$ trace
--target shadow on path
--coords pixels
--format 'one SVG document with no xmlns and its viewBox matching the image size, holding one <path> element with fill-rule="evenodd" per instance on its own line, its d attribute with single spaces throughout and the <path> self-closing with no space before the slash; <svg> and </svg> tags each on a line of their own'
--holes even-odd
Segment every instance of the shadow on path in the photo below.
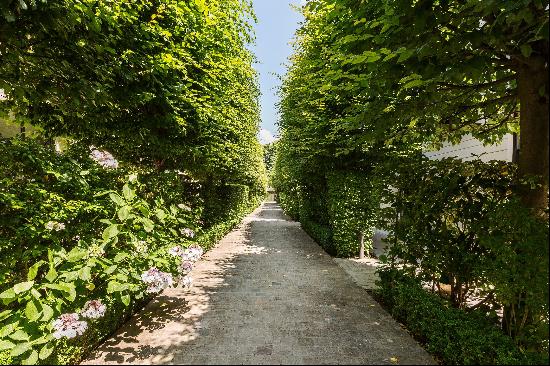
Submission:
<svg viewBox="0 0 550 366">
<path fill-rule="evenodd" d="M 300 227 L 299 223 L 290 220 L 275 203 L 266 202 L 244 220 L 238 228 L 229 234 L 199 261 L 191 274 L 195 284 L 189 289 L 169 289 L 150 303 L 119 330 L 115 336 L 103 344 L 84 364 L 283 364 L 390 364 L 397 359 L 399 364 L 434 364 L 433 360 L 365 291 L 354 284 L 352 280 Z"/>
</svg>

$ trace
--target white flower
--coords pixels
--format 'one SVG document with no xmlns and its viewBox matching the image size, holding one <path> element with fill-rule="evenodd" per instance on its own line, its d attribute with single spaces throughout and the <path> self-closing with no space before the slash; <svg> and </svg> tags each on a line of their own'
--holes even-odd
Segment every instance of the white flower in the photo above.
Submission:
<svg viewBox="0 0 550 366">
<path fill-rule="evenodd" d="M 148 247 L 147 242 L 143 241 L 139 241 L 135 243 L 134 243 L 136 250 L 138 253 L 143 254 L 147 253 L 148 249 Z"/>
<path fill-rule="evenodd" d="M 64 229 L 65 229 L 65 224 L 54 221 L 50 221 L 45 224 L 45 228 L 50 231 L 54 230 L 56 231 L 60 231 Z"/>
<path fill-rule="evenodd" d="M 159 270 L 155 267 L 151 267 L 148 271 L 143 273 L 141 277 L 142 281 L 148 285 L 147 292 L 150 293 L 158 293 L 167 287 L 172 286 L 173 282 L 172 275 L 168 273 L 163 272 Z"/>
<path fill-rule="evenodd" d="M 93 243 L 88 249 L 88 253 L 89 257 L 100 257 L 104 255 L 105 253 L 104 247 L 96 243 Z"/>
<path fill-rule="evenodd" d="M 69 338 L 73 338 L 84 333 L 87 328 L 87 322 L 83 321 L 79 321 L 79 315 L 75 313 L 67 313 L 63 314 L 53 322 L 53 326 L 55 330 L 53 337 L 58 339 L 64 337 Z"/>
<path fill-rule="evenodd" d="M 192 270 L 193 268 L 193 263 L 189 261 L 183 261 L 180 265 L 178 269 L 180 273 L 184 273 L 186 274 Z"/>
<path fill-rule="evenodd" d="M 195 234 L 193 230 L 189 228 L 186 228 L 180 231 L 182 235 L 184 235 L 190 238 L 192 238 L 196 235 Z"/>
<path fill-rule="evenodd" d="M 191 207 L 187 206 L 189 205 L 183 204 L 178 204 L 177 207 L 183 210 L 188 211 L 192 211 Z"/>
<path fill-rule="evenodd" d="M 92 159 L 102 166 L 106 168 L 114 168 L 114 169 L 118 168 L 118 162 L 113 156 L 113 155 L 106 151 L 102 151 L 95 149 L 92 145 L 92 150 L 90 155 L 91 159 Z"/>
<path fill-rule="evenodd" d="M 173 247 L 169 250 L 169 254 L 173 255 L 174 256 L 181 256 L 183 253 L 183 248 L 182 250 L 181 246 L 177 245 L 178 246 Z"/>
<path fill-rule="evenodd" d="M 203 254 L 203 249 L 199 246 L 198 246 L 195 245 L 188 248 L 185 253 L 186 254 L 186 258 L 191 261 L 197 261 Z"/>
<path fill-rule="evenodd" d="M 104 316 L 104 315 L 106 311 L 106 305 L 102 304 L 100 300 L 91 300 L 86 302 L 80 314 L 84 317 L 92 319 L 96 319 Z"/>
<path fill-rule="evenodd" d="M 197 246 L 192 246 L 184 251 L 181 255 L 181 256 L 182 261 L 189 261 L 193 262 L 197 261 L 201 257 L 203 253 L 203 249 L 201 247 Z"/>
</svg>

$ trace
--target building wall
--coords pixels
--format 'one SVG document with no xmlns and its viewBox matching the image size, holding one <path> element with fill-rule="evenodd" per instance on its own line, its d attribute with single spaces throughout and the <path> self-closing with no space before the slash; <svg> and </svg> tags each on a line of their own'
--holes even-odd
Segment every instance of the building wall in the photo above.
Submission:
<svg viewBox="0 0 550 366">
<path fill-rule="evenodd" d="M 499 144 L 484 146 L 483 143 L 470 135 L 464 136 L 459 144 L 453 145 L 449 143 L 444 143 L 443 147 L 436 151 L 429 151 L 423 152 L 425 156 L 433 160 L 451 157 L 459 158 L 465 161 L 477 159 L 482 161 L 499 160 L 512 162 L 514 150 L 513 135 L 507 133 Z"/>
</svg>

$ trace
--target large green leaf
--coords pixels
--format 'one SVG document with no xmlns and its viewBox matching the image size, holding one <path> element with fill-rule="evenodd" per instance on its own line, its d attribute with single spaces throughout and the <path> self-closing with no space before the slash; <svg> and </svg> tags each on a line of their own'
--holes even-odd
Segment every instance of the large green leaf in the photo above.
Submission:
<svg viewBox="0 0 550 366">
<path fill-rule="evenodd" d="M 39 319 L 41 314 L 41 305 L 36 299 L 32 299 L 32 300 L 27 302 L 27 304 L 25 308 L 25 314 L 28 320 L 32 322 L 33 322 Z"/>
<path fill-rule="evenodd" d="M 16 294 L 20 294 L 27 291 L 31 289 L 34 284 L 34 281 L 25 281 L 27 282 L 22 282 L 17 284 L 13 286 L 13 290 L 15 293 Z"/>
<path fill-rule="evenodd" d="M 17 330 L 13 333 L 9 335 L 10 338 L 14 340 L 22 341 L 26 341 L 30 339 L 30 337 L 24 330 L 20 329 L 18 330 Z"/>
<path fill-rule="evenodd" d="M 34 365 L 38 362 L 39 356 L 38 352 L 36 350 L 32 350 L 32 351 L 28 357 L 22 361 L 22 364 L 25 365 Z"/>
<path fill-rule="evenodd" d="M 112 201 L 118 206 L 122 206 L 126 204 L 125 200 L 122 197 L 115 193 L 109 193 L 109 196 Z"/>
<path fill-rule="evenodd" d="M 23 343 L 19 343 L 11 350 L 10 355 L 12 357 L 16 357 L 22 354 L 23 354 L 31 349 L 31 345 L 29 342 L 25 342 Z"/>
<path fill-rule="evenodd" d="M 35 279 L 37 275 L 39 267 L 43 264 L 46 263 L 44 260 L 41 260 L 39 261 L 30 267 L 27 276 L 27 280 L 30 281 Z"/>
<path fill-rule="evenodd" d="M 131 189 L 126 183 L 123 188 L 123 192 L 124 198 L 128 201 L 132 201 L 135 197 L 135 193 L 133 189 Z"/>
<path fill-rule="evenodd" d="M 7 340 L 0 340 L 0 351 L 8 350 L 13 348 L 16 345 L 12 342 Z"/>
<path fill-rule="evenodd" d="M 53 317 L 54 313 L 54 311 L 51 306 L 50 306 L 46 304 L 42 304 L 42 316 L 41 321 L 44 322 L 48 322 Z"/>
<path fill-rule="evenodd" d="M 86 250 L 82 248 L 74 247 L 67 254 L 67 260 L 70 262 L 77 262 L 81 260 L 87 256 L 88 254 L 87 250 Z"/>
<path fill-rule="evenodd" d="M 143 227 L 146 232 L 150 232 L 154 230 L 154 224 L 152 220 L 146 218 L 142 218 Z"/>
<path fill-rule="evenodd" d="M 124 291 L 128 289 L 128 285 L 127 284 L 123 284 L 119 282 L 115 281 L 110 281 L 107 286 L 107 292 L 110 293 L 119 292 Z"/>
<path fill-rule="evenodd" d="M 128 218 L 130 214 L 131 208 L 131 206 L 124 206 L 120 208 L 117 213 L 118 218 L 122 221 L 126 221 Z"/>
<path fill-rule="evenodd" d="M 103 241 L 107 241 L 117 236 L 119 232 L 117 224 L 113 224 L 106 228 L 103 232 L 102 237 L 105 240 Z"/>
<path fill-rule="evenodd" d="M 13 288 L 10 288 L 0 293 L 0 298 L 5 305 L 7 305 L 13 301 L 17 298 L 17 296 Z"/>
<path fill-rule="evenodd" d="M 54 349 L 53 345 L 51 344 L 44 344 L 44 346 L 40 349 L 39 356 L 40 359 L 43 360 L 47 359 L 52 353 Z"/>
</svg>

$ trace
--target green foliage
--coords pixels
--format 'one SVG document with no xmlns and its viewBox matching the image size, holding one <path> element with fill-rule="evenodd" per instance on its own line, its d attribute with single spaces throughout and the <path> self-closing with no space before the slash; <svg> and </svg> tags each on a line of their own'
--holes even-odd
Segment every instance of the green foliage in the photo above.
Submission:
<svg viewBox="0 0 550 366">
<path fill-rule="evenodd" d="M 257 200 L 249 194 L 248 186 L 232 184 L 218 203 L 225 211 L 217 212 L 216 225 L 205 225 L 202 185 L 180 172 L 148 170 L 121 162 L 118 169 L 104 168 L 90 158 L 89 152 L 73 145 L 66 154 L 55 153 L 33 140 L 5 140 L 0 142 L 0 154 L 6 158 L 0 170 L 0 250 L 1 256 L 0 307 L 0 343 L 2 351 L 8 350 L 6 363 L 75 362 L 99 341 L 111 333 L 124 317 L 131 314 L 135 302 L 144 301 L 147 297 L 141 274 L 152 267 L 171 273 L 177 273 L 177 264 L 167 250 L 179 244 L 184 248 L 195 242 L 209 247 L 235 225 Z M 55 340 L 52 336 L 52 321 L 61 314 L 76 312 L 90 299 L 102 299 L 110 308 L 106 319 L 93 320 L 83 338 L 72 340 Z M 196 240 L 181 234 L 189 228 L 198 234 Z"/>
<path fill-rule="evenodd" d="M 328 253 L 332 255 L 336 255 L 333 242 L 333 233 L 331 228 L 327 225 L 320 224 L 314 221 L 309 218 L 305 218 L 300 220 L 301 227 Z"/>
<path fill-rule="evenodd" d="M 334 254 L 349 256 L 357 252 L 357 230 L 369 231 L 378 220 L 380 203 L 386 205 L 384 226 L 392 233 L 392 259 L 404 265 L 410 273 L 437 286 L 441 282 L 450 284 L 453 307 L 466 307 L 466 300 L 473 292 L 505 308 L 505 328 L 519 345 L 541 349 L 541 343 L 548 342 L 548 227 L 519 203 L 539 208 L 548 191 L 546 166 L 547 146 L 530 137 L 548 124 L 548 31 L 547 1 L 422 1 L 382 0 L 366 1 L 344 0 L 312 0 L 302 8 L 305 20 L 296 34 L 293 54 L 280 91 L 280 133 L 273 179 L 282 208 L 308 228 L 315 227 L 310 221 L 326 227 L 323 216 L 329 214 Z M 459 163 L 451 160 L 429 164 L 419 158 L 423 149 L 441 146 L 443 141 L 458 142 L 463 135 L 470 134 L 486 143 L 496 142 L 507 132 L 519 132 L 522 146 L 519 171 L 506 164 Z M 520 80 L 542 81 L 537 94 L 521 88 Z M 529 174 L 542 175 L 542 181 L 529 186 L 518 183 L 530 179 Z M 538 193 L 536 206 L 530 195 Z M 543 112 L 530 113 L 537 107 Z"/>
<path fill-rule="evenodd" d="M 548 355 L 544 353 L 522 352 L 514 343 L 513 339 L 503 334 L 496 324 L 491 322 L 482 314 L 475 311 L 469 312 L 451 307 L 447 302 L 436 295 L 428 293 L 421 285 L 419 280 L 411 277 L 396 269 L 385 268 L 379 271 L 380 276 L 379 287 L 375 294 L 389 309 L 392 315 L 405 324 L 410 331 L 423 343 L 427 350 L 435 355 L 445 364 L 548 364 Z"/>
<path fill-rule="evenodd" d="M 548 327 L 548 223 L 532 215 L 530 211 L 521 205 L 517 197 L 517 191 L 521 186 L 518 182 L 516 170 L 512 164 L 496 161 L 486 163 L 475 161 L 463 162 L 452 158 L 438 161 L 404 159 L 397 166 L 391 165 L 391 172 L 386 175 L 387 188 L 384 193 L 384 200 L 389 204 L 385 209 L 385 228 L 391 233 L 388 238 L 390 263 L 399 264 L 409 275 L 438 288 L 441 282 L 450 284 L 452 305 L 459 308 L 466 308 L 468 299 L 477 296 L 505 309 L 506 328 L 517 341 L 527 347 L 542 348 L 547 347 Z"/>
<path fill-rule="evenodd" d="M 333 229 L 333 240 L 337 256 L 346 257 L 356 256 L 359 252 L 359 233 L 363 231 L 365 239 L 365 253 L 369 251 L 371 245 L 370 240 L 376 227 L 380 202 L 378 195 L 379 188 L 374 180 L 373 176 L 359 172 L 335 171 L 328 174 L 328 208 L 330 215 L 330 222 Z"/>
<path fill-rule="evenodd" d="M 259 118 L 257 77 L 252 65 L 253 56 L 244 45 L 252 41 L 250 21 L 253 16 L 249 0 L 199 1 L 164 1 L 136 0 L 120 2 L 119 1 L 37 1 L 21 9 L 22 0 L 1 9 L 6 19 L 0 22 L 0 89 L 4 89 L 8 99 L 0 103 L 0 112 L 13 112 L 16 118 L 42 127 L 47 136 L 66 135 L 109 150 L 121 159 L 145 165 L 156 165 L 163 168 L 191 171 L 197 177 L 213 176 L 249 185 L 259 179 L 265 181 L 261 147 L 256 137 Z"/>
<path fill-rule="evenodd" d="M 0 117 L 13 116 L 17 122 L 30 123 L 42 132 L 37 141 L 0 141 L 0 272 L 0 352 L 2 361 L 33 363 L 72 363 L 116 326 L 134 304 L 145 297 L 145 285 L 139 276 L 153 266 L 165 272 L 174 272 L 178 266 L 166 251 L 179 243 L 183 248 L 195 242 L 209 248 L 265 196 L 266 178 L 262 148 L 257 139 L 259 117 L 257 76 L 252 66 L 253 56 L 246 46 L 252 41 L 250 22 L 254 17 L 250 0 L 182 1 L 175 0 L 87 1 L 18 1 L 0 3 L 0 87 L 8 97 L 0 101 Z M 82 339 L 58 342 L 52 338 L 52 320 L 61 314 L 77 312 L 88 299 L 101 299 L 112 308 L 109 323 L 95 323 Z M 104 168 L 90 158 L 89 145 L 108 150 L 119 160 L 119 168 Z M 58 155 L 46 147 L 55 136 L 66 136 L 71 144 L 67 152 Z M 182 233 L 196 232 L 194 241 Z M 94 333 L 100 328 L 106 333 Z"/>
<path fill-rule="evenodd" d="M 268 172 L 271 172 L 275 162 L 275 158 L 277 150 L 277 141 L 267 144 L 263 145 L 264 153 L 264 164 Z"/>
</svg>

